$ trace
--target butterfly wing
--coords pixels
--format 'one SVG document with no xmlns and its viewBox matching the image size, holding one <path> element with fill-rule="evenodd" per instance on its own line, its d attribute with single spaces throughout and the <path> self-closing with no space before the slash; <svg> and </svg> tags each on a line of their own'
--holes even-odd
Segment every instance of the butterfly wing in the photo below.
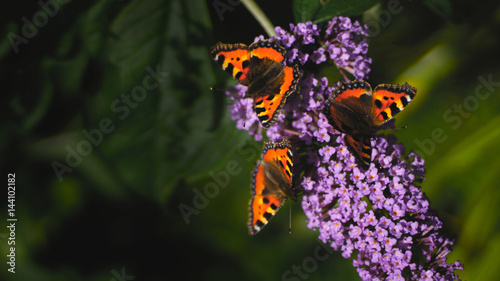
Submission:
<svg viewBox="0 0 500 281">
<path fill-rule="evenodd" d="M 298 66 L 292 67 L 284 66 L 281 76 L 282 76 L 280 80 L 275 80 L 275 84 L 269 82 L 260 95 L 254 95 L 254 106 L 258 117 L 264 127 L 267 128 L 271 126 L 275 121 L 280 111 L 286 102 L 287 98 L 295 91 L 299 80 L 302 74 L 299 71 Z M 249 87 L 249 94 L 251 89 Z"/>
<path fill-rule="evenodd" d="M 249 234 L 253 235 L 257 233 L 264 227 L 283 205 L 286 201 L 288 197 L 295 199 L 292 189 L 292 173 L 293 165 L 291 148 L 287 141 L 277 143 L 269 142 L 265 143 L 262 155 L 262 160 L 257 163 L 253 176 L 253 183 L 251 188 L 252 192 L 252 197 L 249 204 L 249 219 L 248 224 Z"/>
<path fill-rule="evenodd" d="M 293 67 L 283 65 L 284 56 L 286 52 L 284 48 L 272 41 L 260 41 L 251 44 L 249 48 L 250 56 L 250 69 L 249 76 L 251 81 L 247 93 L 248 96 L 254 97 L 254 104 L 257 115 L 263 126 L 267 128 L 275 121 L 279 112 L 285 103 L 288 96 L 292 94 L 296 89 L 298 82 L 302 75 L 299 70 L 297 64 Z"/>
<path fill-rule="evenodd" d="M 372 92 L 371 87 L 367 82 L 357 80 L 347 83 L 343 83 L 334 90 L 333 97 L 329 99 L 325 105 L 324 113 L 332 127 L 345 134 L 345 142 L 351 152 L 356 158 L 361 167 L 367 168 L 371 160 L 371 145 L 370 141 L 373 130 L 373 126 L 370 113 L 372 108 Z"/>
<path fill-rule="evenodd" d="M 413 87 L 406 83 L 402 85 L 381 84 L 376 87 L 373 96 L 373 109 L 371 114 L 373 119 L 374 126 L 380 126 L 394 117 L 400 112 L 412 101 L 416 94 L 416 88 Z"/>
<path fill-rule="evenodd" d="M 367 82 L 354 80 L 356 81 L 348 83 L 343 83 L 333 91 L 333 96 L 325 103 L 324 113 L 332 127 L 341 132 L 347 134 L 371 134 L 371 127 L 369 117 L 372 105 L 372 92 L 371 87 Z"/>
<path fill-rule="evenodd" d="M 345 135 L 345 140 L 351 153 L 354 155 L 360 166 L 366 170 L 369 166 L 371 161 L 371 155 L 372 151 L 371 144 L 371 136 L 357 136 Z"/>
<path fill-rule="evenodd" d="M 239 83 L 243 85 L 248 86 L 250 82 L 248 75 L 250 63 L 250 53 L 247 45 L 239 43 L 237 44 L 224 44 L 219 42 L 210 49 L 211 56 L 228 74 L 232 75 L 235 80 Z"/>
<path fill-rule="evenodd" d="M 254 106 L 258 117 L 264 127 L 267 128 L 274 123 L 277 117 L 278 113 L 286 102 L 287 97 L 295 91 L 299 80 L 302 76 L 296 64 L 294 67 L 286 66 L 283 63 L 286 52 L 285 48 L 270 40 L 263 40 L 251 44 L 250 46 L 243 44 L 223 44 L 219 42 L 211 48 L 210 52 L 213 59 L 228 73 L 239 83 L 249 87 L 245 96 L 254 98 Z"/>
<path fill-rule="evenodd" d="M 249 224 L 248 222 L 249 234 L 254 235 L 258 233 L 269 221 L 283 205 L 286 201 L 287 198 L 280 197 L 271 195 L 260 195 L 252 197 L 250 204 L 250 210 L 251 214 Z"/>
<path fill-rule="evenodd" d="M 249 47 L 250 57 L 256 57 L 260 59 L 269 59 L 276 62 L 281 63 L 283 62 L 286 51 L 284 47 L 278 45 L 276 42 L 268 40 L 263 40 L 256 42 L 252 43 Z"/>
<path fill-rule="evenodd" d="M 268 163 L 276 163 L 281 169 L 286 181 L 291 184 L 292 179 L 293 167 L 293 156 L 290 143 L 285 139 L 281 142 L 265 142 L 263 151 L 262 160 Z M 282 189 L 281 191 L 289 196 L 291 194 L 287 194 L 288 189 L 283 189 L 283 186 L 280 186 Z"/>
</svg>

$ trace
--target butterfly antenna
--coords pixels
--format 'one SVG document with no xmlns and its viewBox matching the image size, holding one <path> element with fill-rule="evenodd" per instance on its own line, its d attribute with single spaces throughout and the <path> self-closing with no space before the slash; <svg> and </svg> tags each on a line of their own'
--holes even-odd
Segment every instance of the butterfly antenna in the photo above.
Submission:
<svg viewBox="0 0 500 281">
<path fill-rule="evenodd" d="M 292 208 L 292 204 L 290 201 L 289 216 L 289 234 L 293 233 L 292 232 L 292 228 L 291 224 L 292 220 L 291 221 Z"/>
</svg>

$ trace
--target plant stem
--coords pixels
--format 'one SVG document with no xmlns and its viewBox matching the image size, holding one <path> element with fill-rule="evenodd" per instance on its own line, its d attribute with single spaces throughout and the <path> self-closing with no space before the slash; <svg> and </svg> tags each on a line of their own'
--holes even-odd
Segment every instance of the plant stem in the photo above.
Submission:
<svg viewBox="0 0 500 281">
<path fill-rule="evenodd" d="M 346 82 L 350 81 L 350 80 L 344 72 L 340 67 L 338 67 L 336 68 L 340 71 L 339 72 L 343 77 Z"/>
<path fill-rule="evenodd" d="M 274 30 L 274 27 L 270 21 L 257 4 L 252 0 L 241 0 L 241 3 L 245 6 L 260 24 L 268 35 L 270 37 L 276 36 L 276 34 Z"/>
</svg>

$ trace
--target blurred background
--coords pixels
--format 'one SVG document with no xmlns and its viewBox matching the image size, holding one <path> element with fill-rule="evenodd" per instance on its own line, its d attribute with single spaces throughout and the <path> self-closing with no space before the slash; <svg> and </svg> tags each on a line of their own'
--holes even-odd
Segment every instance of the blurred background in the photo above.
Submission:
<svg viewBox="0 0 500 281">
<path fill-rule="evenodd" d="M 208 49 L 217 42 L 249 44 L 264 31 L 240 1 L 219 0 L 69 1 L 12 1 L 1 10 L 0 77 L 2 86 L 0 144 L 4 182 L 0 207 L 0 280 L 287 280 L 360 280 L 350 261 L 334 252 L 315 264 L 310 262 L 315 252 L 327 253 L 315 232 L 308 229 L 299 203 L 292 202 L 292 235 L 288 234 L 288 203 L 262 232 L 252 238 L 247 232 L 250 174 L 262 148 L 262 142 L 256 142 L 244 131 L 237 131 L 228 113 L 224 89 L 235 82 L 210 59 Z M 367 11 L 352 15 L 354 19 L 368 23 L 370 27 L 369 55 L 373 61 L 369 83 L 409 83 L 418 89 L 417 98 L 397 118 L 396 127 L 409 127 L 395 132 L 408 151 L 415 150 L 426 160 L 427 174 L 421 187 L 444 222 L 444 231 L 457 241 L 448 261 L 461 260 L 466 270 L 457 272 L 462 280 L 496 280 L 500 274 L 500 187 L 500 4 L 496 1 L 393 0 L 371 2 Z M 286 28 L 295 21 L 297 2 L 255 1 L 274 24 Z M 15 258 L 15 274 L 10 273 L 6 262 L 10 253 L 8 221 L 7 173 L 15 173 Z M 295 275 L 294 268 L 305 266 L 310 270 Z"/>
</svg>

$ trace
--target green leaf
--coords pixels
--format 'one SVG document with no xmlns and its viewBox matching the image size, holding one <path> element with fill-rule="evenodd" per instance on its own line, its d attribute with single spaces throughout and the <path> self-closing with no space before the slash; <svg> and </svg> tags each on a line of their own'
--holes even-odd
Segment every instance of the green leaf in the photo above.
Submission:
<svg viewBox="0 0 500 281">
<path fill-rule="evenodd" d="M 379 0 L 350 0 L 346 1 L 326 0 L 327 1 L 319 0 L 295 0 L 293 3 L 293 9 L 296 22 L 307 22 L 305 21 L 321 22 L 330 20 L 333 16 L 355 16 L 360 15 L 367 10 L 379 2 Z"/>
<path fill-rule="evenodd" d="M 423 3 L 427 6 L 434 12 L 440 16 L 444 19 L 448 21 L 452 21 L 453 17 L 453 13 L 451 3 L 449 0 L 424 0 Z"/>
<path fill-rule="evenodd" d="M 378 0 L 360 0 L 338 1 L 330 0 L 319 10 L 314 21 L 319 22 L 330 20 L 333 16 L 355 16 L 360 15 L 367 10 L 372 7 L 380 1 Z"/>
<path fill-rule="evenodd" d="M 98 129 L 102 120 L 110 120 L 113 132 L 103 133 L 103 143 L 98 145 L 103 157 L 115 173 L 116 181 L 144 195 L 160 200 L 167 200 L 179 181 L 186 181 L 190 178 L 207 176 L 208 172 L 221 164 L 247 134 L 236 131 L 228 115 L 220 112 L 222 108 L 215 104 L 214 92 L 209 89 L 214 83 L 214 63 L 207 52 L 211 42 L 209 35 L 210 24 L 206 2 L 199 0 L 181 1 L 135 0 L 111 14 L 109 3 L 99 2 L 88 12 L 83 36 L 92 54 L 101 56 L 106 65 L 102 86 L 94 98 L 89 99 L 85 126 L 86 130 Z M 104 22 L 109 22 L 105 28 L 99 28 Z"/>
<path fill-rule="evenodd" d="M 302 22 L 313 21 L 316 17 L 317 13 L 318 13 L 322 6 L 322 4 L 320 0 L 294 0 L 293 3 L 293 7 L 294 17 L 296 22 Z"/>
<path fill-rule="evenodd" d="M 478 128 L 475 132 L 471 132 L 467 138 L 465 138 L 460 142 L 455 144 L 441 159 L 428 169 L 433 171 L 432 175 L 428 173 L 425 185 L 428 194 L 431 198 L 438 192 L 446 186 L 450 179 L 458 178 L 458 175 L 470 171 L 476 171 L 483 176 L 477 178 L 485 179 L 484 175 L 491 170 L 491 164 L 483 161 L 489 158 L 491 154 L 497 151 L 498 144 L 500 141 L 500 128 L 498 124 L 500 117 L 498 117 Z M 484 194 L 485 191 L 478 188 L 474 189 Z M 477 184 L 477 179 L 472 177 L 471 180 Z M 484 188 L 493 188 L 493 186 L 485 185 Z"/>
</svg>

